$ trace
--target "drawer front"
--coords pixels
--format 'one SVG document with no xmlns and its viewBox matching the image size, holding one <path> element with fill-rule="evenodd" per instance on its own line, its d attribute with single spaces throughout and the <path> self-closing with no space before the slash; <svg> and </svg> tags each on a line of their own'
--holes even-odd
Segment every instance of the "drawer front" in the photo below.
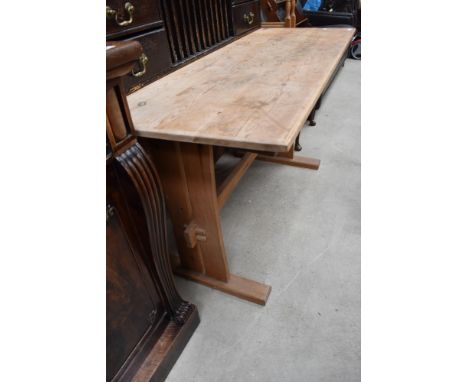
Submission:
<svg viewBox="0 0 468 382">
<path fill-rule="evenodd" d="M 258 1 L 253 1 L 251 2 L 245 3 L 233 6 L 232 9 L 233 21 L 234 35 L 238 36 L 250 30 L 260 27 L 261 20 L 260 19 L 260 9 Z"/>
<path fill-rule="evenodd" d="M 148 60 L 145 66 L 146 70 L 145 73 L 140 76 L 136 76 L 133 74 L 143 71 L 143 65 L 136 65 L 133 73 L 125 77 L 125 87 L 128 94 L 155 80 L 170 70 L 172 66 L 172 63 L 166 30 L 164 28 L 156 31 L 152 31 L 132 38 L 127 40 L 134 40 L 140 42 L 143 48 L 143 51 Z"/>
<path fill-rule="evenodd" d="M 106 5 L 106 29 L 107 39 L 115 38 L 124 35 L 134 33 L 141 30 L 162 25 L 162 14 L 159 0 L 107 0 Z"/>
</svg>

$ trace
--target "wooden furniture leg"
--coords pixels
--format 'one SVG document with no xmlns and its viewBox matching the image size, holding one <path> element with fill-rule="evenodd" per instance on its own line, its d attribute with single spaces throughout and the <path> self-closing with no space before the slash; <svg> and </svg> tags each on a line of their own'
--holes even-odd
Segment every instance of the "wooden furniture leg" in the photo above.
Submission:
<svg viewBox="0 0 468 382">
<path fill-rule="evenodd" d="M 220 210 L 224 202 L 226 190 L 221 192 L 219 201 L 216 188 L 214 163 L 212 146 L 189 143 L 182 143 L 149 139 L 143 139 L 143 144 L 152 157 L 161 178 L 166 197 L 166 202 L 173 225 L 180 258 L 180 266 L 175 269 L 175 273 L 181 276 L 238 297 L 258 304 L 265 305 L 271 290 L 270 286 L 231 274 L 228 267 L 220 221 Z M 248 155 L 245 160 L 243 167 L 239 170 L 239 175 L 253 160 L 255 155 Z"/>
<path fill-rule="evenodd" d="M 296 138 L 294 146 L 294 150 L 297 151 L 301 151 L 302 149 L 302 147 L 300 143 L 300 132 Z"/>
<path fill-rule="evenodd" d="M 308 119 L 310 126 L 316 126 L 316 123 L 314 119 L 316 110 L 318 109 L 314 108 L 308 118 Z"/>
<path fill-rule="evenodd" d="M 322 96 L 320 96 L 314 108 L 314 112 L 315 111 L 320 109 L 322 100 Z"/>
<path fill-rule="evenodd" d="M 295 27 L 295 24 L 293 25 L 291 16 L 292 4 L 291 5 L 292 1 L 290 0 L 286 0 L 285 3 L 285 11 L 284 26 L 287 28 Z"/>
</svg>

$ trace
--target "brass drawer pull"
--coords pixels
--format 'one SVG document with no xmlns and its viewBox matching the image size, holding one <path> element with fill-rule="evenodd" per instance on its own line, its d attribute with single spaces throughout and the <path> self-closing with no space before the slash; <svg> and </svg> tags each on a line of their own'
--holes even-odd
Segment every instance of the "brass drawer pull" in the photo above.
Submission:
<svg viewBox="0 0 468 382">
<path fill-rule="evenodd" d="M 139 61 L 140 65 L 142 69 L 141 71 L 137 72 L 136 73 L 133 69 L 132 71 L 132 75 L 135 77 L 141 77 L 146 73 L 147 65 L 147 64 L 149 60 L 145 54 L 144 53 L 140 56 Z"/>
<path fill-rule="evenodd" d="M 248 23 L 250 26 L 253 23 L 255 14 L 253 12 L 249 12 L 249 14 L 244 14 L 244 21 Z"/>
<path fill-rule="evenodd" d="M 130 25 L 133 21 L 134 6 L 129 2 L 128 2 L 126 3 L 125 3 L 124 7 L 127 12 L 129 16 L 128 20 L 119 21 L 119 13 L 115 10 L 111 8 L 108 6 L 106 6 L 106 16 L 109 20 L 109 18 L 114 18 L 116 23 L 120 26 L 123 27 Z"/>
</svg>

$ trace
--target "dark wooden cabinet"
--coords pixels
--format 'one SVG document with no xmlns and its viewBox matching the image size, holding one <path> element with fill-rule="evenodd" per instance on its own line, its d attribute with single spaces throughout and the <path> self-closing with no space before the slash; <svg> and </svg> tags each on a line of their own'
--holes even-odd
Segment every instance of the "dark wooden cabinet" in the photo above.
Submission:
<svg viewBox="0 0 468 382">
<path fill-rule="evenodd" d="M 261 18 L 259 0 L 133 0 L 129 1 L 121 0 L 107 0 L 107 40 L 139 41 L 143 47 L 143 52 L 138 63 L 133 70 L 131 75 L 124 79 L 126 94 L 131 93 L 201 56 L 221 47 L 233 39 L 260 27 Z"/>
<path fill-rule="evenodd" d="M 164 196 L 155 166 L 137 141 L 127 103 L 124 89 L 123 78 L 130 73 L 144 49 L 138 42 L 108 42 L 107 53 L 106 120 L 107 124 L 106 171 L 106 220 L 107 338 L 107 381 L 117 382 L 132 381 L 161 381 L 165 378 L 198 324 L 199 318 L 196 307 L 182 299 L 175 288 L 167 245 Z"/>
</svg>

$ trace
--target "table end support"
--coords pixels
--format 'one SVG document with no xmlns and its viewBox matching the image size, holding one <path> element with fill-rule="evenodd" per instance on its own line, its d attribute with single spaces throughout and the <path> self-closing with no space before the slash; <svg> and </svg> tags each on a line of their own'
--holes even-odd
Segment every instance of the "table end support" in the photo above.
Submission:
<svg viewBox="0 0 468 382">
<path fill-rule="evenodd" d="M 314 170 L 318 170 L 320 166 L 320 160 L 318 159 L 301 156 L 295 156 L 291 158 L 280 156 L 270 156 L 258 155 L 256 159 L 264 161 L 273 163 L 286 165 L 303 168 Z"/>
<path fill-rule="evenodd" d="M 228 281 L 224 282 L 213 278 L 204 274 L 193 271 L 182 267 L 175 268 L 175 274 L 192 281 L 195 281 L 206 286 L 213 288 L 234 296 L 260 305 L 265 305 L 271 292 L 271 286 L 238 276 L 229 273 Z"/>
</svg>

